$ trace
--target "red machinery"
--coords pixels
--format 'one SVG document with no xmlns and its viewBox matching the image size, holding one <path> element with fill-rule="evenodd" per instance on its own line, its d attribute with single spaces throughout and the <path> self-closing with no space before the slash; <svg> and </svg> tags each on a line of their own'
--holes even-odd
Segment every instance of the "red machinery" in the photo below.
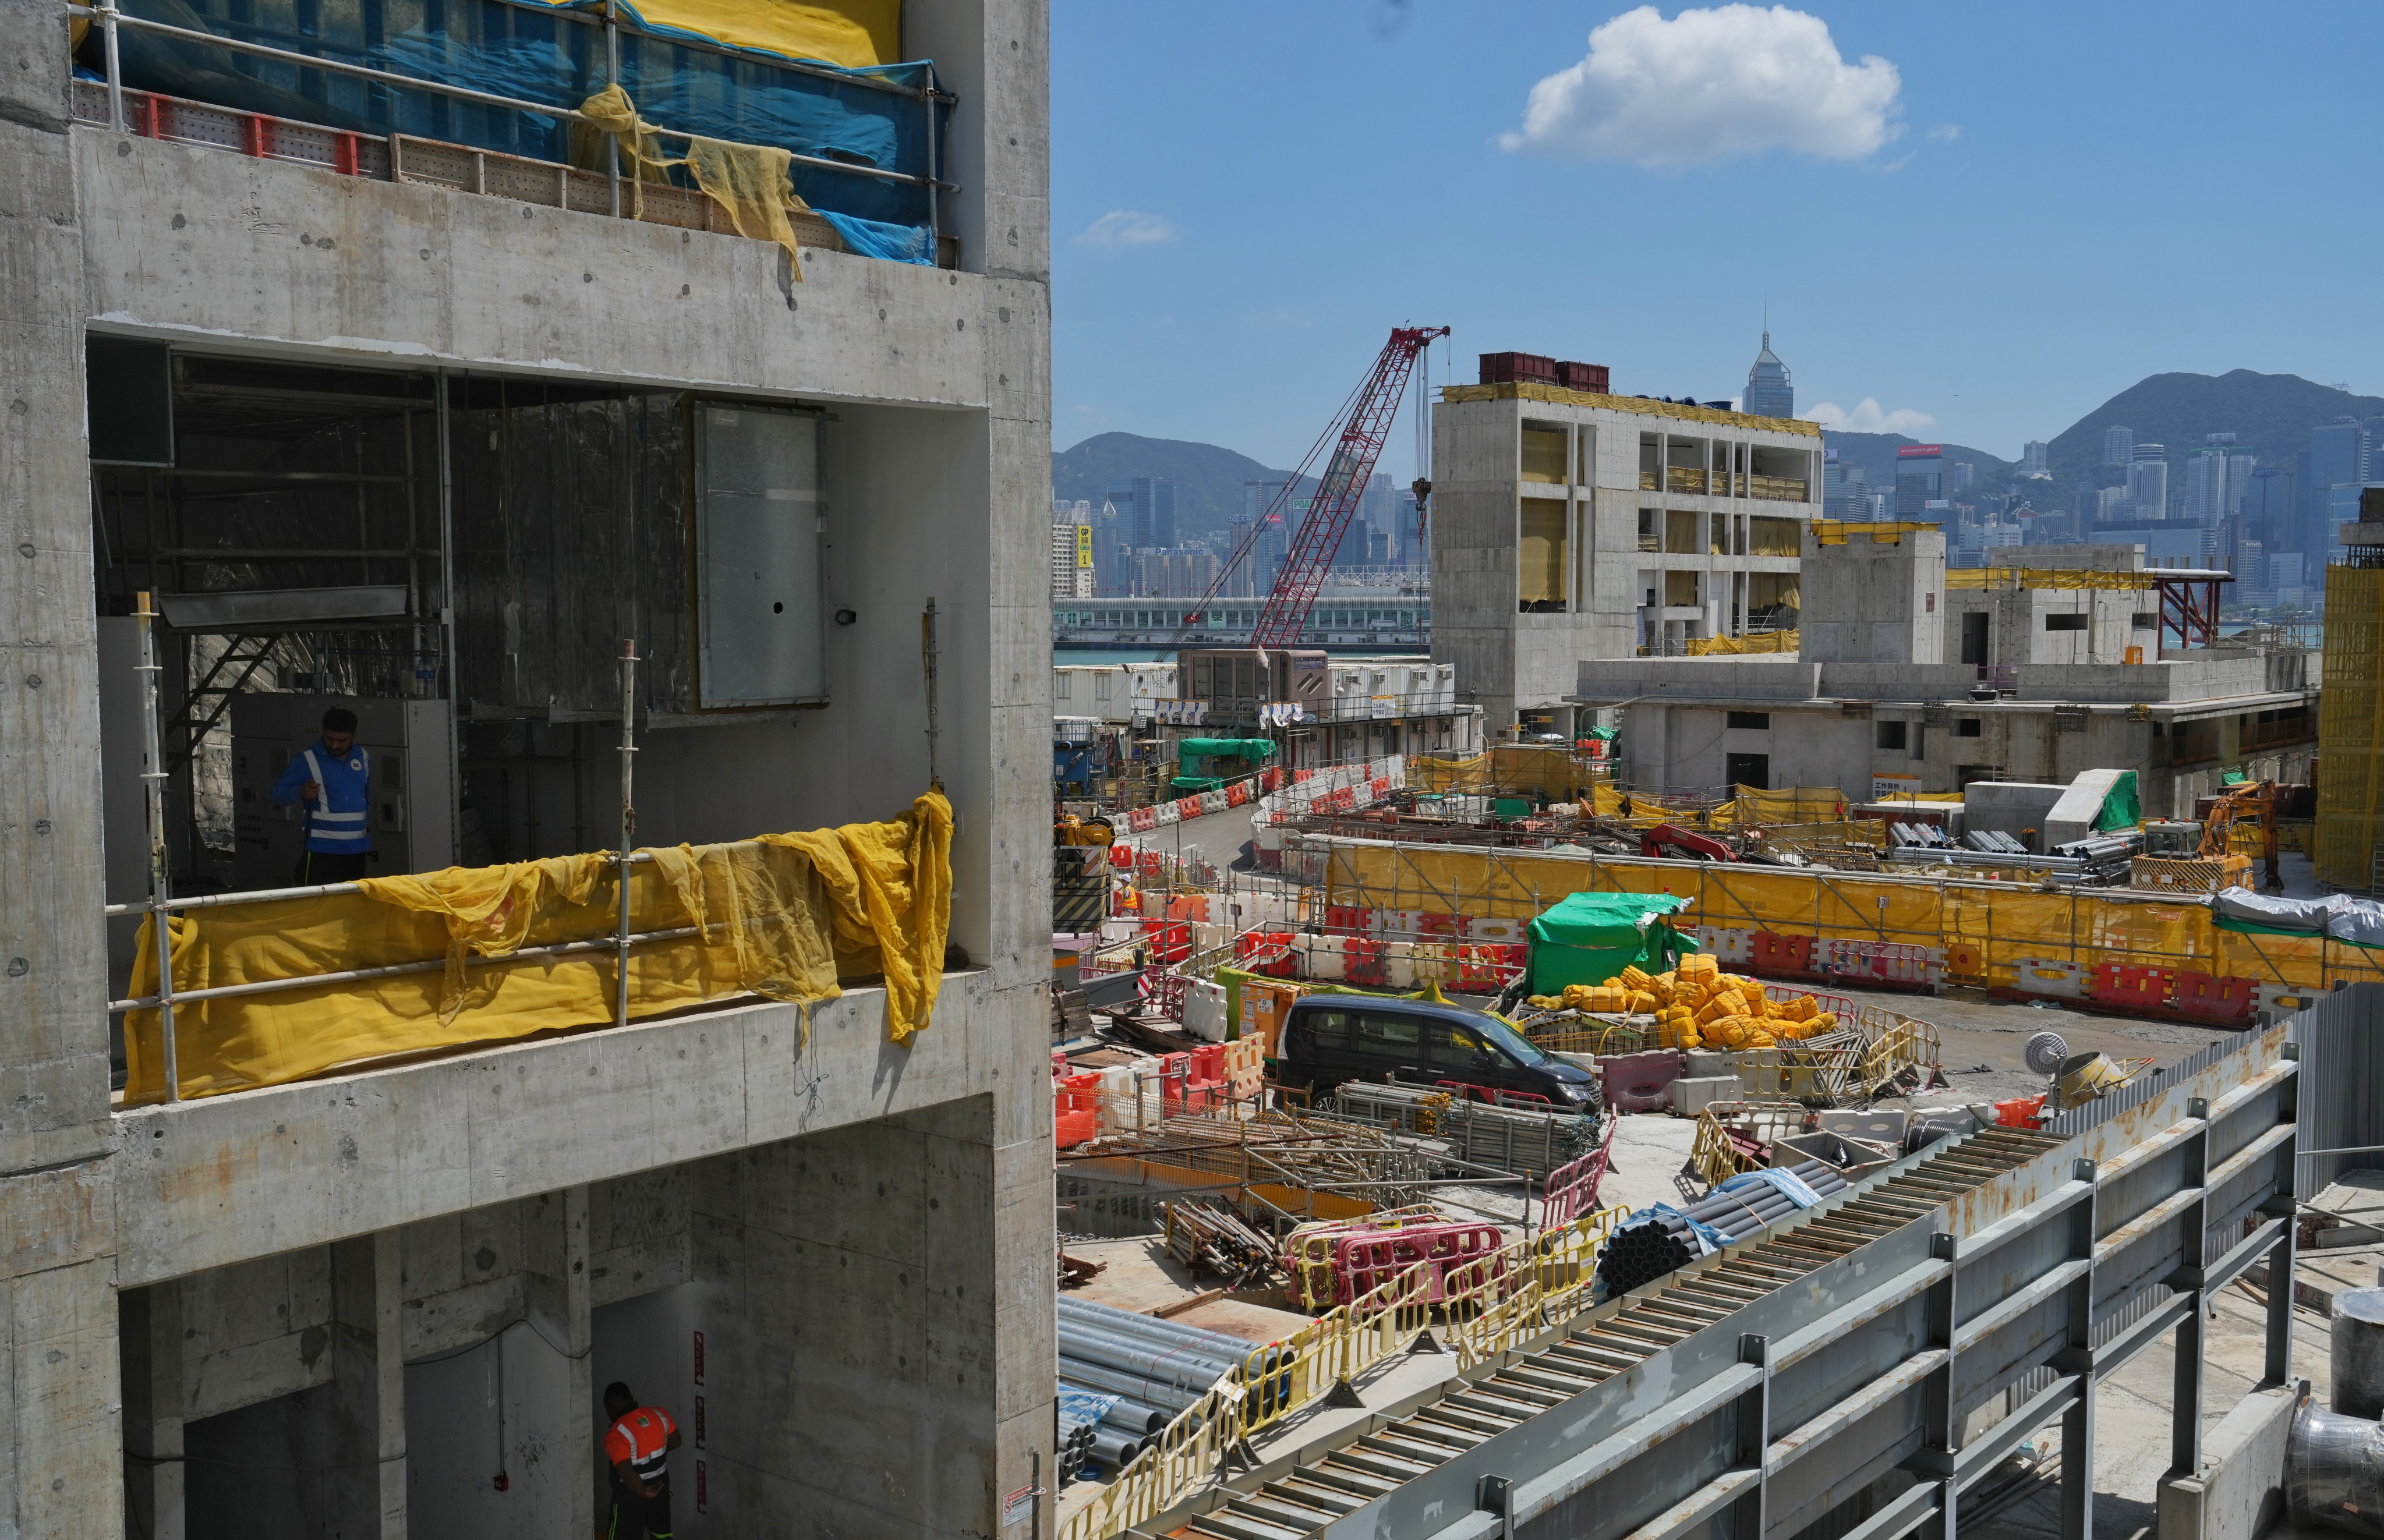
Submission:
<svg viewBox="0 0 2384 1540">
<path fill-rule="evenodd" d="M 1642 856 L 1726 862 L 1735 862 L 1738 858 L 1727 844 L 1709 836 L 1697 833 L 1674 825 L 1665 824 L 1647 828 L 1641 835 Z"/>
<path fill-rule="evenodd" d="M 1450 328 L 1395 328 L 1364 382 L 1286 482 L 1274 505 L 1255 521 L 1220 568 L 1211 587 L 1182 619 L 1186 627 L 1200 623 L 1209 606 L 1241 563 L 1248 559 L 1261 531 L 1284 518 L 1310 466 L 1330 439 L 1335 445 L 1254 629 L 1251 644 L 1267 649 L 1297 645 L 1339 544 L 1368 485 L 1419 354 L 1434 339 L 1450 335 Z"/>
</svg>

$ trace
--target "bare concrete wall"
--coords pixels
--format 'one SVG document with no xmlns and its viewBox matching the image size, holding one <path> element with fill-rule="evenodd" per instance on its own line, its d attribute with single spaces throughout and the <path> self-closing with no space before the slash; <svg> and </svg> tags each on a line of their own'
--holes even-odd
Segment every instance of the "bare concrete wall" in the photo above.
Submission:
<svg viewBox="0 0 2384 1540">
<path fill-rule="evenodd" d="M 1009 1304 L 1036 1286 L 1008 1261 L 1003 1208 L 1049 1200 L 1048 1155 L 1039 1143 L 997 1147 L 992 1105 L 981 1098 L 706 1161 L 696 1186 L 698 1328 L 705 1332 L 707 1408 L 716 1456 L 710 1483 L 721 1534 L 756 1532 L 738 1515 L 798 1514 L 815 1532 L 963 1536 L 999 1534 L 998 1493 L 1027 1419 L 1049 1416 L 1053 1324 Z"/>
<path fill-rule="evenodd" d="M 0 0 L 0 610 L 8 619 L 0 641 L 0 1534 L 98 1537 L 123 1533 L 113 1209 L 106 1169 L 108 1085 L 95 639 L 84 424 L 81 285 L 84 229 L 67 133 L 67 65 L 60 12 L 39 0 Z"/>
</svg>

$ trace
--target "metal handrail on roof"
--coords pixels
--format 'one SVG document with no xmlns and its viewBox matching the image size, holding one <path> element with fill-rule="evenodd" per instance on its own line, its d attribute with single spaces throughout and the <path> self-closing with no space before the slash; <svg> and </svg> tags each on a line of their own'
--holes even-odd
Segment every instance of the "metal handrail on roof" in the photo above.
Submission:
<svg viewBox="0 0 2384 1540">
<path fill-rule="evenodd" d="M 367 80 L 392 90 L 421 91 L 468 102 L 586 124 L 592 121 L 576 108 L 503 95 L 302 53 L 147 19 L 122 12 L 111 5 L 94 6 L 70 3 L 65 7 L 68 16 L 98 19 L 109 31 L 107 83 L 111 100 L 111 126 L 120 131 L 127 124 L 121 103 L 121 76 L 115 56 L 113 31 L 127 27 L 199 44 L 287 62 L 302 68 Z M 928 186 L 946 192 L 960 192 L 960 185 L 930 176 L 921 176 L 788 151 L 792 163 L 912 185 Z M 691 141 L 696 137 L 685 131 L 647 124 L 657 134 Z"/>
</svg>

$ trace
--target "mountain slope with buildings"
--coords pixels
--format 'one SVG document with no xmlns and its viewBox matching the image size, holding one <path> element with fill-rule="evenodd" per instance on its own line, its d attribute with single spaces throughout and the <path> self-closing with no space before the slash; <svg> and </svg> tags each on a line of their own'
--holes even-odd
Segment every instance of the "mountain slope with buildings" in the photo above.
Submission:
<svg viewBox="0 0 2384 1540">
<path fill-rule="evenodd" d="M 1269 468 L 1232 450 L 1206 443 L 1149 438 L 1123 432 L 1099 434 L 1051 457 L 1054 497 L 1065 501 L 1087 501 L 1099 508 L 1110 480 L 1143 477 L 1172 478 L 1175 491 L 1175 536 L 1180 542 L 1223 532 L 1229 522 L 1243 515 L 1245 480 L 1281 478 L 1287 473 Z"/>
<path fill-rule="evenodd" d="M 1840 464 L 1863 469 L 1869 488 L 1877 491 L 1893 491 L 1898 449 L 1926 441 L 1897 434 L 1825 431 L 1822 438 L 1826 446 L 1836 451 Z M 1952 442 L 1943 442 L 1943 457 L 1948 466 L 1959 462 L 1974 465 L 1979 480 L 2009 471 L 2012 462 L 1982 451 Z"/>
<path fill-rule="evenodd" d="M 2291 468 L 2297 453 L 2310 447 L 2310 428 L 2346 416 L 2365 419 L 2384 413 L 2384 398 L 2362 396 L 2291 375 L 2267 375 L 2238 368 L 2217 377 L 2180 372 L 2150 376 L 2108 400 L 2050 440 L 2049 466 L 2056 486 L 2067 488 L 2082 479 L 2099 486 L 2117 484 L 2121 473 L 2103 466 L 2105 430 L 2116 426 L 2130 428 L 2135 443 L 2161 442 L 2175 477 L 2183 456 L 2215 432 L 2234 432 L 2234 449 L 2256 455 L 2260 465 Z"/>
</svg>

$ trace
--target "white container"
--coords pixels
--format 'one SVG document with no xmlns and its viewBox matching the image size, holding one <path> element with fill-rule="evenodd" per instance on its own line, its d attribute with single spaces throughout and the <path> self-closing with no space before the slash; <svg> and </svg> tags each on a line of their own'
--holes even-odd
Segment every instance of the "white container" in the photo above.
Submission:
<svg viewBox="0 0 2384 1540">
<path fill-rule="evenodd" d="M 1740 1078 L 1734 1074 L 1682 1078 L 1671 1083 L 1672 1111 L 1675 1116 L 1696 1117 L 1709 1105 L 1744 1100 Z"/>
</svg>

